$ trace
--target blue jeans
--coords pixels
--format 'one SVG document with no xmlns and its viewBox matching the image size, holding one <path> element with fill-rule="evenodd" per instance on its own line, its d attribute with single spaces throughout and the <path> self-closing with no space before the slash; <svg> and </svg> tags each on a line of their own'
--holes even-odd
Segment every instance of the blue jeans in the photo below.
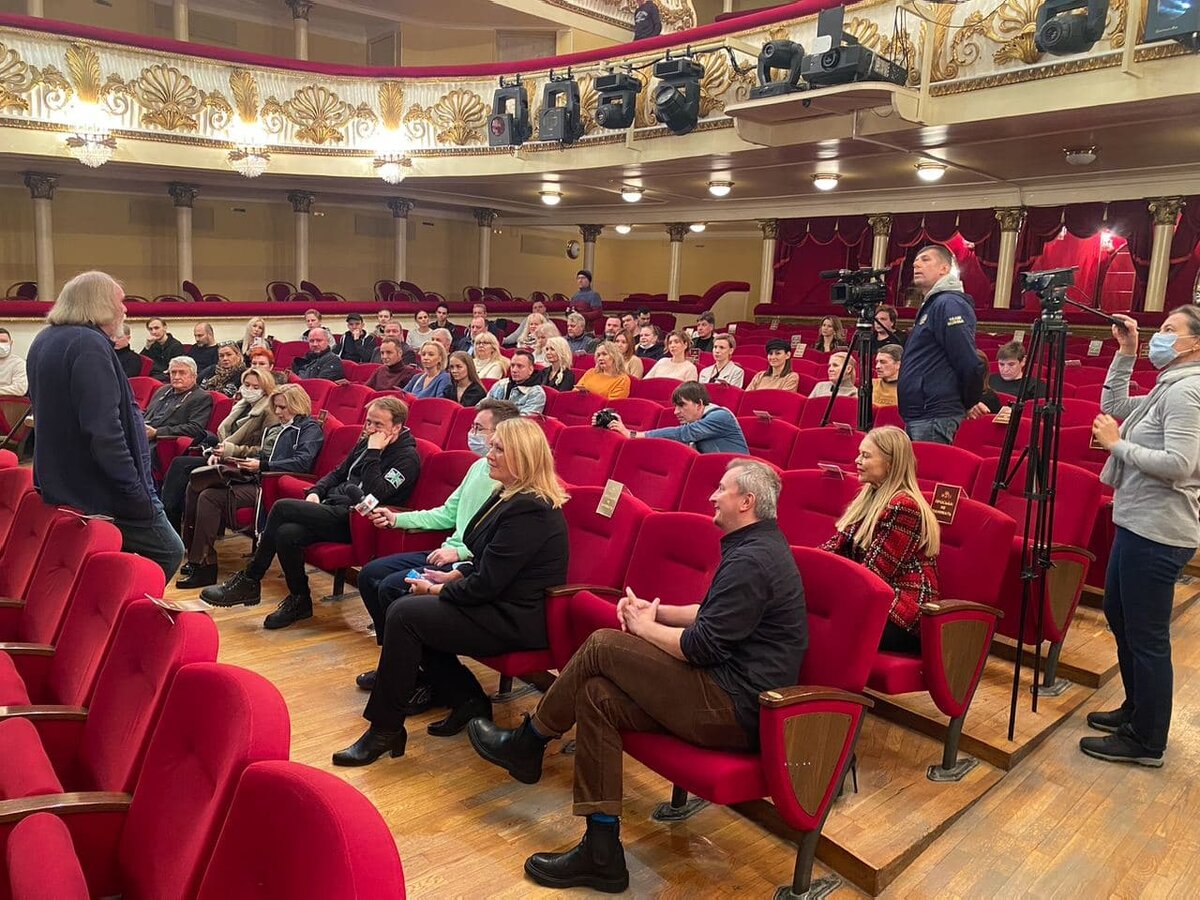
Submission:
<svg viewBox="0 0 1200 900">
<path fill-rule="evenodd" d="M 1150 750 L 1160 752 L 1166 748 L 1172 710 L 1173 672 L 1171 659 L 1170 628 L 1176 580 L 1196 549 L 1172 547 L 1142 537 L 1124 528 L 1117 527 L 1106 574 L 1104 611 L 1116 642 L 1120 671 L 1125 691 L 1124 709 L 1130 716 L 1130 725 L 1137 740 Z"/>
<path fill-rule="evenodd" d="M 374 623 L 377 643 L 383 645 L 387 609 L 394 600 L 409 593 L 410 587 L 404 579 L 411 569 L 434 568 L 444 572 L 450 569 L 450 565 L 434 567 L 427 564 L 428 550 L 397 554 L 377 559 L 363 566 L 359 574 L 357 586 L 364 604 Z"/>
<path fill-rule="evenodd" d="M 173 578 L 181 563 L 185 553 L 185 548 L 180 537 L 168 520 L 161 504 L 156 497 L 154 501 L 155 513 L 154 519 L 148 524 L 140 523 L 131 523 L 119 520 L 113 522 L 123 535 L 122 551 L 141 555 L 153 561 L 163 569 L 168 584 Z"/>
<path fill-rule="evenodd" d="M 962 417 L 951 416 L 918 420 L 910 420 L 905 423 L 906 432 L 912 441 L 918 441 L 944 444 L 948 445 L 952 443 L 955 435 L 962 421 Z"/>
</svg>

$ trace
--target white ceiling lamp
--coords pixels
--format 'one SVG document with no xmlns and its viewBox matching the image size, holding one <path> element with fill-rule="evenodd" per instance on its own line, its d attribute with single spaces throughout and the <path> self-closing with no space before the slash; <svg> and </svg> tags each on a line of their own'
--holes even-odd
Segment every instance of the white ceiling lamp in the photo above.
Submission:
<svg viewBox="0 0 1200 900">
<path fill-rule="evenodd" d="M 639 202 L 642 198 L 643 194 L 643 188 L 627 186 L 621 189 L 621 196 L 624 201 L 631 203 Z"/>
<path fill-rule="evenodd" d="M 267 170 L 270 160 L 270 154 L 266 143 L 265 134 L 255 121 L 246 121 L 238 118 L 230 126 L 230 134 L 234 147 L 227 156 L 230 167 L 245 178 L 255 178 L 261 175 Z"/>
<path fill-rule="evenodd" d="M 116 148 L 116 141 L 109 128 L 110 118 L 106 110 L 97 102 L 76 101 L 69 106 L 69 116 L 73 130 L 65 142 L 71 155 L 83 164 L 91 168 L 98 168 L 111 159 Z"/>
<path fill-rule="evenodd" d="M 380 153 L 373 159 L 373 166 L 378 176 L 387 184 L 394 185 L 401 183 L 407 175 L 407 169 L 412 168 L 412 159 L 405 155 L 400 153 Z"/>
<path fill-rule="evenodd" d="M 837 187 L 840 179 L 840 174 L 829 172 L 827 173 L 819 173 L 811 177 L 813 185 L 817 190 L 830 191 Z"/>
<path fill-rule="evenodd" d="M 1064 148 L 1063 152 L 1065 162 L 1074 166 L 1086 166 L 1092 164 L 1097 158 L 1098 154 L 1095 146 L 1072 148 Z"/>
<path fill-rule="evenodd" d="M 632 230 L 632 226 L 627 224 L 619 224 L 614 227 L 614 229 L 617 233 L 622 235 L 626 235 L 630 234 Z"/>
<path fill-rule="evenodd" d="M 556 189 L 544 189 L 538 193 L 544 205 L 553 206 L 558 205 L 562 199 L 562 193 Z"/>
<path fill-rule="evenodd" d="M 728 196 L 731 192 L 733 186 L 733 182 L 728 180 L 711 180 L 708 185 L 708 191 L 713 197 L 722 198 Z"/>
<path fill-rule="evenodd" d="M 945 174 L 947 170 L 947 166 L 943 164 L 934 162 L 921 162 L 916 165 L 917 175 L 920 180 L 930 183 L 939 181 Z"/>
<path fill-rule="evenodd" d="M 702 222 L 696 222 L 698 223 L 693 223 L 689 226 L 690 230 L 694 233 L 700 233 L 705 232 L 706 224 Z"/>
</svg>

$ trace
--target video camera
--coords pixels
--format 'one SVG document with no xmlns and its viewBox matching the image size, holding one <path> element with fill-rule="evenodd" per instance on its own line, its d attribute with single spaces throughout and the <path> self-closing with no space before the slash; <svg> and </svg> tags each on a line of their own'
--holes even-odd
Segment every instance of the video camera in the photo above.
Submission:
<svg viewBox="0 0 1200 900">
<path fill-rule="evenodd" d="M 860 316 L 866 315 L 873 317 L 874 308 L 887 300 L 887 290 L 884 279 L 888 273 L 888 269 L 861 268 L 856 270 L 844 269 L 822 271 L 819 276 L 825 280 L 835 280 L 830 292 L 831 302 L 843 306 L 850 312 Z"/>
<path fill-rule="evenodd" d="M 1040 293 L 1051 290 L 1068 287 L 1074 285 L 1074 273 L 1078 267 L 1071 267 L 1037 272 L 1020 273 L 1022 292 L 1035 292 Z"/>
</svg>

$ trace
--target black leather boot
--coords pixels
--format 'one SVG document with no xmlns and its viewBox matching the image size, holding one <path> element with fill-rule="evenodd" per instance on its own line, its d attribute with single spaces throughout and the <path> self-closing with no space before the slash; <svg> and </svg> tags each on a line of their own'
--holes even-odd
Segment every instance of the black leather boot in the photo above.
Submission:
<svg viewBox="0 0 1200 900">
<path fill-rule="evenodd" d="M 177 581 L 175 587 L 179 589 L 195 589 L 204 588 L 218 583 L 218 564 L 204 565 L 192 564 L 189 572 L 185 574 L 181 573 L 182 577 Z"/>
<path fill-rule="evenodd" d="M 356 767 L 368 765 L 376 761 L 386 752 L 390 752 L 391 757 L 399 757 L 404 755 L 406 747 L 407 733 L 403 726 L 397 731 L 381 731 L 371 726 L 356 742 L 346 749 L 333 754 L 332 761 L 335 766 Z"/>
<path fill-rule="evenodd" d="M 251 578 L 243 572 L 238 572 L 221 585 L 217 586 L 206 587 L 201 593 L 201 599 L 214 606 L 229 607 L 240 605 L 253 606 L 261 602 L 261 582 Z"/>
<path fill-rule="evenodd" d="M 462 731 L 473 719 L 481 719 L 490 721 L 492 717 L 492 705 L 485 695 L 476 695 L 455 707 L 450 712 L 445 718 L 427 726 L 428 734 L 439 737 L 446 737 L 456 735 Z"/>
<path fill-rule="evenodd" d="M 527 784 L 537 783 L 541 777 L 544 753 L 548 740 L 538 736 L 531 726 L 529 714 L 525 714 L 522 724 L 515 729 L 506 729 L 496 726 L 490 719 L 478 718 L 472 720 L 467 727 L 469 739 L 476 752 L 486 760 L 506 770 L 517 780 Z"/>
<path fill-rule="evenodd" d="M 525 863 L 525 873 L 540 885 L 556 888 L 585 887 L 608 893 L 621 893 L 629 887 L 629 877 L 619 833 L 619 822 L 599 823 L 588 817 L 585 835 L 577 846 L 563 853 L 541 853 L 531 856 Z"/>
<path fill-rule="evenodd" d="M 263 628 L 270 630 L 282 629 L 302 620 L 311 618 L 313 614 L 312 602 L 310 597 L 289 594 L 277 607 L 275 611 L 265 617 Z"/>
<path fill-rule="evenodd" d="M 359 674 L 355 680 L 356 685 L 360 690 L 371 691 L 375 688 L 377 671 L 373 669 Z"/>
</svg>

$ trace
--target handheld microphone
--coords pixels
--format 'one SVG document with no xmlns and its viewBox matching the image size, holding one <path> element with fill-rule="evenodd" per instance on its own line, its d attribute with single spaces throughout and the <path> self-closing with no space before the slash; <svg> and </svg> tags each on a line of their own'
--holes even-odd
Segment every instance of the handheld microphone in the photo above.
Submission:
<svg viewBox="0 0 1200 900">
<path fill-rule="evenodd" d="M 368 516 L 378 505 L 379 500 L 372 494 L 365 494 L 359 485 L 351 483 L 346 486 L 345 491 L 348 498 L 352 501 L 354 510 L 363 516 Z"/>
</svg>

